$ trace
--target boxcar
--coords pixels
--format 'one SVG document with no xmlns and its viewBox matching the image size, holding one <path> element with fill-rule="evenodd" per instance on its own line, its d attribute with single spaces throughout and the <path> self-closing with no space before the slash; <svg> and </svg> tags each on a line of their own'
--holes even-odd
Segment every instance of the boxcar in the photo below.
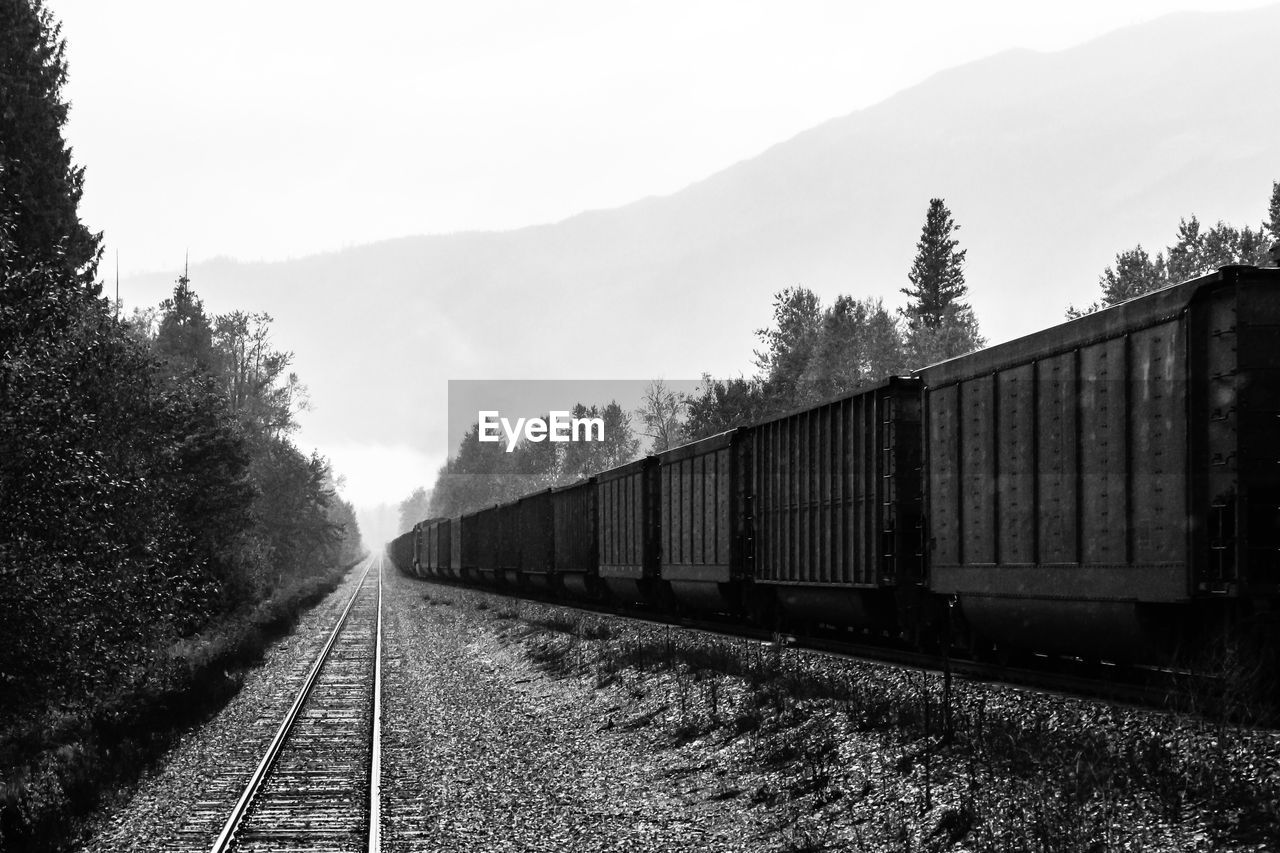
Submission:
<svg viewBox="0 0 1280 853">
<path fill-rule="evenodd" d="M 436 518 L 424 523 L 425 530 L 424 561 L 422 565 L 426 576 L 438 578 L 447 577 L 451 558 L 453 525 L 449 518 Z"/>
<path fill-rule="evenodd" d="M 598 520 L 598 576 L 607 593 L 620 601 L 654 603 L 662 597 L 659 582 L 658 464 L 655 457 L 649 456 L 596 475 L 595 491 Z"/>
<path fill-rule="evenodd" d="M 734 612 L 743 610 L 743 581 L 750 575 L 749 556 L 750 527 L 747 496 L 750 482 L 750 446 L 748 430 L 735 429 L 658 454 L 658 494 L 660 535 L 659 572 L 678 602 L 687 608 Z"/>
<path fill-rule="evenodd" d="M 919 371 L 924 381 L 931 589 L 957 600 L 965 621 L 977 635 L 1004 645 L 1117 659 L 1146 657 L 1155 649 L 1169 649 L 1180 626 L 1198 624 L 1229 600 L 1275 599 L 1278 580 L 1280 477 L 1276 448 L 1280 354 L 1280 270 L 1229 267 L 1026 337 Z"/>
<path fill-rule="evenodd" d="M 498 585 L 516 587 L 519 583 L 522 545 L 519 512 L 519 500 L 499 505 L 496 509 L 497 538 L 496 561 L 497 571 L 493 579 Z"/>
<path fill-rule="evenodd" d="M 413 540 L 414 534 L 412 530 L 397 537 L 390 542 L 387 549 L 389 558 L 395 567 L 403 573 L 412 574 L 413 546 Z"/>
<path fill-rule="evenodd" d="M 494 506 L 462 517 L 462 564 L 464 575 L 468 578 L 479 582 L 491 584 L 495 583 L 498 560 L 498 507 Z"/>
<path fill-rule="evenodd" d="M 908 630 L 917 623 L 923 585 L 922 565 L 921 400 L 919 379 L 895 378 L 860 393 L 777 418 L 751 428 L 753 480 L 754 579 L 757 593 L 771 589 L 785 616 L 801 620 L 897 631 L 900 613 Z"/>
<path fill-rule="evenodd" d="M 519 544 L 518 568 L 521 585 L 543 590 L 551 590 L 555 584 L 554 535 L 552 496 L 549 489 L 521 498 L 516 504 L 515 514 Z"/>
<path fill-rule="evenodd" d="M 411 568 L 410 573 L 418 577 L 425 577 L 425 567 L 426 529 L 431 520 L 424 520 L 413 525 L 410 532 L 411 556 Z"/>
<path fill-rule="evenodd" d="M 553 569 L 559 585 L 568 594 L 583 598 L 595 597 L 598 593 L 597 481 L 594 477 L 550 491 L 553 537 Z"/>
<path fill-rule="evenodd" d="M 444 577 L 452 579 L 460 579 L 462 575 L 462 533 L 460 516 L 448 519 L 449 531 L 448 554 L 446 559 L 442 551 L 442 573 Z"/>
</svg>

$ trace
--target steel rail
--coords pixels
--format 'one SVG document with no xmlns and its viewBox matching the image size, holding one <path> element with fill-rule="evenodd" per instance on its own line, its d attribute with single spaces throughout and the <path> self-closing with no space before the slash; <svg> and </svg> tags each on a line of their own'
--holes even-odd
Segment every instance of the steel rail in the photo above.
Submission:
<svg viewBox="0 0 1280 853">
<path fill-rule="evenodd" d="M 372 751 L 370 775 L 370 815 L 368 837 L 368 853 L 380 853 L 380 788 L 381 766 L 381 719 L 382 713 L 381 698 L 382 688 L 381 681 L 382 659 L 382 576 L 384 561 L 380 553 L 378 563 L 378 595 L 376 629 L 372 733 Z"/>
<path fill-rule="evenodd" d="M 369 564 L 331 632 L 294 701 L 232 811 L 211 849 L 211 853 L 224 853 L 230 848 L 236 832 L 248 812 L 249 808 L 280 753 L 286 740 L 317 680 L 321 669 L 333 648 L 374 564 L 374 559 L 371 555 Z M 379 573 L 379 603 L 381 586 Z"/>
</svg>

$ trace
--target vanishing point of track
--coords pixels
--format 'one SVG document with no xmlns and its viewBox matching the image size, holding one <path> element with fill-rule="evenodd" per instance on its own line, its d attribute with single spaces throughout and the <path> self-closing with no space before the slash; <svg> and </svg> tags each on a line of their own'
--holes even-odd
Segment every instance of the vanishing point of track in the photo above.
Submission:
<svg viewBox="0 0 1280 853">
<path fill-rule="evenodd" d="M 376 851 L 380 850 L 379 816 L 381 682 L 381 584 L 382 558 L 369 565 L 309 672 L 308 676 L 212 847 L 213 853 L 229 851 Z"/>
</svg>

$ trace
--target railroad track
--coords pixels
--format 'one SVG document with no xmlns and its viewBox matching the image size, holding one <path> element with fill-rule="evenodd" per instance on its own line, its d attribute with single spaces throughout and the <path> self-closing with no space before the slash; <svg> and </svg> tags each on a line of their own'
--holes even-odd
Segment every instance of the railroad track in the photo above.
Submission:
<svg viewBox="0 0 1280 853">
<path fill-rule="evenodd" d="M 293 702 L 221 830 L 211 851 L 378 851 L 380 847 L 380 758 L 381 582 L 382 558 L 370 563 Z"/>
<path fill-rule="evenodd" d="M 1212 677 L 1167 669 L 1110 665 L 1032 655 L 1019 664 L 977 660 L 964 657 L 945 658 L 942 654 L 916 651 L 895 645 L 841 637 L 834 634 L 781 634 L 739 622 L 676 615 L 597 602 L 555 598 L 526 591 L 468 585 L 448 578 L 421 579 L 430 583 L 614 617 L 662 627 L 673 627 L 731 638 L 771 644 L 779 643 L 798 650 L 835 658 L 892 666 L 944 675 L 948 670 L 956 677 L 1040 693 L 1083 697 L 1105 701 L 1112 704 L 1158 710 L 1194 710 L 1195 702 L 1186 692 L 1191 684 L 1202 700 L 1216 689 Z"/>
</svg>

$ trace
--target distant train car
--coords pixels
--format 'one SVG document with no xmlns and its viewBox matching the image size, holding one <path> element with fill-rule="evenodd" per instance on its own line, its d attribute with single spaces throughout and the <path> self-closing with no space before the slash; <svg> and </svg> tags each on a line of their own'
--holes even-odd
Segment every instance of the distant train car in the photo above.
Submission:
<svg viewBox="0 0 1280 853">
<path fill-rule="evenodd" d="M 927 483 L 932 590 L 955 599 L 975 635 L 1009 647 L 1111 658 L 1144 658 L 1170 646 L 1181 627 L 1210 619 L 1228 603 L 1258 597 L 1274 603 L 1280 583 L 1280 472 L 1277 421 L 1280 410 L 1280 274 L 1278 270 L 1230 267 L 1035 334 L 924 369 Z"/>
<path fill-rule="evenodd" d="M 597 482 L 595 477 L 553 490 L 549 493 L 552 512 L 553 543 L 552 548 L 553 568 L 557 586 L 573 597 L 582 598 L 594 598 L 600 595 L 597 496 Z"/>
<path fill-rule="evenodd" d="M 750 427 L 753 477 L 752 500 L 755 595 L 771 595 L 785 616 L 797 620 L 893 631 L 901 619 L 918 619 L 923 586 L 920 380 L 913 378 L 894 378 L 868 390 Z"/>
<path fill-rule="evenodd" d="M 744 610 L 744 582 L 750 578 L 750 524 L 748 500 L 751 473 L 749 431 L 735 429 L 658 454 L 659 575 L 677 601 L 685 608 L 736 613 Z"/>
<path fill-rule="evenodd" d="M 404 574 L 413 574 L 413 544 L 414 532 L 411 530 L 393 539 L 388 545 L 387 554 L 394 566 Z"/>
<path fill-rule="evenodd" d="M 596 480 L 598 576 L 603 587 L 612 598 L 622 602 L 657 604 L 662 597 L 659 574 L 659 538 L 658 463 L 656 457 L 649 456 L 598 474 Z"/>
</svg>

